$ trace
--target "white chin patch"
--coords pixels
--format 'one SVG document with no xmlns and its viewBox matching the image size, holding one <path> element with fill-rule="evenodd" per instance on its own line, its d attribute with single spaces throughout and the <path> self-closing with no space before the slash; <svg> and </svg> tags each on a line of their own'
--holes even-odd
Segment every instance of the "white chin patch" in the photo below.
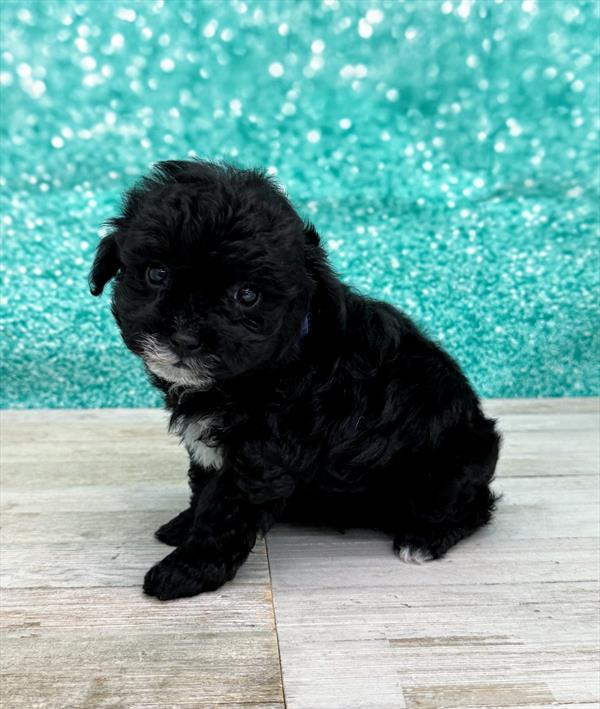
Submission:
<svg viewBox="0 0 600 709">
<path fill-rule="evenodd" d="M 172 350 L 153 336 L 145 336 L 142 342 L 142 357 L 149 370 L 157 376 L 170 383 L 181 386 L 187 386 L 202 389 L 210 387 L 213 382 L 212 378 L 206 370 L 197 363 L 188 364 L 182 363 Z"/>
<path fill-rule="evenodd" d="M 199 389 L 208 388 L 212 383 L 212 379 L 206 375 L 201 375 L 190 368 L 186 366 L 177 366 L 154 361 L 148 358 L 143 358 L 149 370 L 162 379 L 172 384 L 192 386 Z"/>
<path fill-rule="evenodd" d="M 403 546 L 398 549 L 397 554 L 400 560 L 406 563 L 422 564 L 432 560 L 432 557 L 429 553 L 417 548 L 409 546 Z"/>
</svg>

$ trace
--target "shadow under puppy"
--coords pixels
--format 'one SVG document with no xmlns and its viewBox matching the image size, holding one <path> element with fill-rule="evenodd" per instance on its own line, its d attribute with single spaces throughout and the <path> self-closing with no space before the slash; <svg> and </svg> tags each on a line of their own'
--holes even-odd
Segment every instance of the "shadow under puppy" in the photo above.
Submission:
<svg viewBox="0 0 600 709">
<path fill-rule="evenodd" d="M 172 428 L 182 438 L 190 455 L 191 506 L 157 531 L 159 540 L 178 547 L 145 575 L 144 592 L 163 600 L 214 590 L 233 577 L 261 535 L 277 520 L 325 524 L 340 528 L 364 525 L 391 533 L 394 547 L 403 561 L 424 561 L 441 557 L 451 546 L 490 520 L 495 500 L 490 488 L 500 443 L 492 421 L 484 417 L 475 393 L 455 362 L 417 329 L 405 315 L 388 304 L 360 296 L 339 280 L 330 268 L 314 227 L 302 221 L 281 190 L 264 173 L 203 162 L 172 161 L 160 163 L 126 195 L 121 215 L 109 221 L 111 232 L 100 242 L 89 280 L 94 296 L 115 276 L 112 309 L 127 347 L 142 359 L 155 386 L 164 393 Z"/>
</svg>

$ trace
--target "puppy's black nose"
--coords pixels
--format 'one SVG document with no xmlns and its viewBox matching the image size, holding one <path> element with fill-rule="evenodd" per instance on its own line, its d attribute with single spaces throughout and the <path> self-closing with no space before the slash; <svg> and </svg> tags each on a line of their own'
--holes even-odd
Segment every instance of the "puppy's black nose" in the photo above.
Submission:
<svg viewBox="0 0 600 709">
<path fill-rule="evenodd" d="M 170 340 L 171 344 L 176 352 L 186 355 L 192 354 L 200 349 L 200 341 L 199 337 L 191 333 L 183 331 L 177 331 L 171 335 Z"/>
</svg>

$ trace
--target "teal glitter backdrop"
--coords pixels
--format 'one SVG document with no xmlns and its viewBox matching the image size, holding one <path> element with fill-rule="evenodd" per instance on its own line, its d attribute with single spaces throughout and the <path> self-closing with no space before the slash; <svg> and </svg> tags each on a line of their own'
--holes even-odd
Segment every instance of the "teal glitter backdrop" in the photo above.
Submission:
<svg viewBox="0 0 600 709">
<path fill-rule="evenodd" d="M 215 2 L 13 2 L 4 0 L 1 7 L 2 167 L 2 406 L 134 406 L 159 404 L 136 360 L 123 349 L 106 299 L 91 299 L 85 282 L 103 220 L 115 213 L 123 190 L 154 161 L 194 155 L 268 167 L 285 186 L 300 211 L 315 223 L 339 272 L 360 290 L 401 306 L 456 357 L 484 396 L 583 395 L 597 393 L 598 200 L 599 68 L 599 2 L 536 0 L 367 1 L 219 0 Z"/>
</svg>

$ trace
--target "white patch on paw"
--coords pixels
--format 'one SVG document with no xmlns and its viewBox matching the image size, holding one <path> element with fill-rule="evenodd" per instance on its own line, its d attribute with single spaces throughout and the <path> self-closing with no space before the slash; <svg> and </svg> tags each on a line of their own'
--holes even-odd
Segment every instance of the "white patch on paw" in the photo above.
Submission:
<svg viewBox="0 0 600 709">
<path fill-rule="evenodd" d="M 405 563 L 422 564 L 432 560 L 432 555 L 418 548 L 406 545 L 399 548 L 397 552 L 399 559 Z"/>
</svg>

